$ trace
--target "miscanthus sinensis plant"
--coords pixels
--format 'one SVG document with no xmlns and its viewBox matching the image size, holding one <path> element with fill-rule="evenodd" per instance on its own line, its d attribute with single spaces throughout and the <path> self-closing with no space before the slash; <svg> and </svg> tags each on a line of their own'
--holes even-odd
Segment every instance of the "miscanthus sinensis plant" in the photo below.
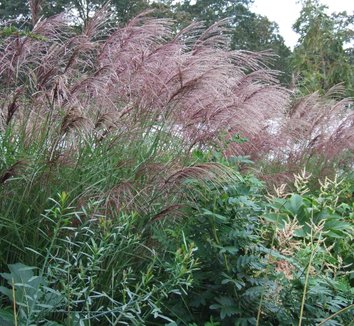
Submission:
<svg viewBox="0 0 354 326">
<path fill-rule="evenodd" d="M 90 199 L 104 200 L 100 213 L 107 214 L 122 210 L 141 212 L 148 221 L 179 210 L 185 196 L 180 186 L 187 177 L 204 178 L 230 176 L 229 172 L 217 164 L 203 164 L 194 166 L 190 153 L 197 148 L 203 149 L 217 143 L 219 134 L 236 131 L 258 133 L 265 123 L 281 113 L 289 93 L 279 86 L 272 72 L 263 64 L 268 54 L 258 54 L 241 51 L 227 51 L 228 37 L 222 24 L 216 24 L 207 29 L 196 23 L 177 33 L 173 33 L 173 24 L 170 20 L 151 18 L 146 14 L 136 17 L 124 27 L 111 28 L 107 8 L 101 8 L 78 33 L 64 14 L 37 21 L 30 33 L 10 29 L 1 34 L 0 46 L 1 106 L 0 128 L 1 156 L 0 177 L 2 202 L 0 207 L 4 217 L 3 243 L 17 244 L 21 250 L 11 253 L 13 246 L 4 246 L 4 264 L 9 256 L 14 263 L 18 254 L 24 258 L 27 236 L 34 241 L 32 235 L 39 217 L 47 207 L 47 200 L 64 191 L 69 193 L 74 205 L 84 206 Z"/>
<path fill-rule="evenodd" d="M 243 153 L 251 155 L 256 162 L 265 157 L 263 168 L 263 172 L 271 182 L 280 183 L 294 181 L 293 175 L 301 173 L 304 167 L 313 174 L 312 180 L 319 180 L 327 177 L 334 178 L 337 174 L 348 175 L 352 170 L 354 162 L 353 150 L 354 152 L 354 113 L 352 99 L 342 97 L 345 91 L 342 85 L 337 85 L 329 90 L 326 94 L 321 95 L 317 92 L 303 97 L 296 97 L 290 102 L 284 115 L 274 121 L 273 127 L 267 129 L 263 135 L 251 138 L 249 142 L 242 145 Z M 315 186 L 319 188 L 319 183 L 315 181 Z"/>
<path fill-rule="evenodd" d="M 107 11 L 103 8 L 86 24 L 81 33 L 77 34 L 62 15 L 37 22 L 30 34 L 26 35 L 15 33 L 2 39 L 1 48 L 0 70 L 2 78 L 2 126 L 25 124 L 27 139 L 37 134 L 44 122 L 51 125 L 51 132 L 61 139 L 57 146 L 67 140 L 69 132 L 75 128 L 103 137 L 112 129 L 130 141 L 136 133 L 136 129 L 144 127 L 146 132 L 165 131 L 180 139 L 187 149 L 206 144 L 222 130 L 253 133 L 261 130 L 265 123 L 276 116 L 284 109 L 289 94 L 278 85 L 273 72 L 266 68 L 264 61 L 268 55 L 251 53 L 243 51 L 228 51 L 227 46 L 229 41 L 221 22 L 205 29 L 198 22 L 175 34 L 172 28 L 173 23 L 169 20 L 150 18 L 146 15 L 138 16 L 123 28 L 107 28 Z"/>
<path fill-rule="evenodd" d="M 270 54 L 228 50 L 228 35 L 221 22 L 206 29 L 199 23 L 195 23 L 176 34 L 171 20 L 151 18 L 146 14 L 136 17 L 124 27 L 113 28 L 109 23 L 109 15 L 105 7 L 95 14 L 78 33 L 64 14 L 37 21 L 30 33 L 11 31 L 2 35 L 0 45 L 1 104 L 1 150 L 3 155 L 0 179 L 2 184 L 13 178 L 24 176 L 32 180 L 30 187 L 38 186 L 46 190 L 45 182 L 53 178 L 73 189 L 75 199 L 84 202 L 91 196 L 104 197 L 107 207 L 132 207 L 149 210 L 152 206 L 151 200 L 170 193 L 175 194 L 180 180 L 191 174 L 200 176 L 203 171 L 221 170 L 215 164 L 184 169 L 192 151 L 198 148 L 203 150 L 220 142 L 220 135 L 236 133 L 259 134 L 268 123 L 282 112 L 288 99 L 288 91 L 280 87 L 274 73 L 264 65 Z M 64 186 L 44 192 L 43 198 L 54 197 Z M 27 194 L 34 193 L 28 187 Z"/>
<path fill-rule="evenodd" d="M 154 237 L 153 225 L 167 217 L 179 217 L 192 199 L 184 190 L 189 178 L 216 183 L 233 177 L 233 172 L 220 164 L 197 163 L 191 154 L 196 148 L 203 149 L 217 142 L 220 133 L 247 130 L 257 133 L 267 121 L 281 112 L 289 93 L 278 85 L 273 73 L 263 64 L 268 54 L 227 51 L 228 37 L 221 23 L 205 29 L 197 22 L 176 34 L 170 20 L 151 18 L 145 14 L 137 17 L 121 29 L 109 26 L 107 10 L 103 7 L 78 33 L 63 14 L 43 20 L 36 19 L 31 33 L 9 28 L 0 36 L 0 91 L 1 95 L 0 140 L 0 256 L 2 304 L 13 309 L 1 309 L 1 322 L 12 324 L 61 323 L 114 324 L 143 324 L 149 320 L 160 321 L 175 318 L 165 305 L 170 296 L 180 296 L 192 284 L 192 271 L 197 268 L 193 244 L 184 239 L 183 232 L 178 232 L 177 246 L 172 249 L 162 247 Z"/>
<path fill-rule="evenodd" d="M 199 148 L 205 149 L 218 143 L 223 145 L 219 135 L 229 139 L 236 134 L 248 139 L 245 143 L 228 146 L 227 154 L 249 155 L 256 160 L 266 160 L 284 165 L 291 175 L 305 165 L 321 166 L 322 175 L 327 173 L 334 160 L 341 166 L 348 167 L 352 163 L 353 111 L 349 100 L 340 100 L 342 91 L 338 86 L 332 89 L 323 97 L 316 93 L 303 98 L 289 99 L 290 92 L 279 86 L 275 72 L 267 68 L 266 64 L 271 58 L 270 53 L 254 53 L 228 50 L 229 38 L 222 22 L 205 29 L 201 23 L 195 23 L 176 33 L 171 20 L 151 18 L 148 13 L 139 16 L 132 20 L 124 27 L 111 27 L 107 8 L 102 8 L 85 24 L 80 33 L 71 25 L 68 17 L 61 15 L 44 20 L 34 19 L 35 24 L 31 32 L 27 33 L 9 29 L 2 33 L 0 67 L 2 79 L 1 126 L 4 131 L 8 125 L 20 127 L 29 143 L 40 135 L 51 141 L 51 160 L 67 154 L 70 148 L 75 151 L 76 134 L 92 135 L 98 140 L 116 133 L 116 139 L 134 143 L 140 142 L 142 137 L 151 136 L 150 143 L 154 150 L 169 137 L 179 141 L 184 152 Z M 32 17 L 40 17 L 37 12 Z"/>
</svg>

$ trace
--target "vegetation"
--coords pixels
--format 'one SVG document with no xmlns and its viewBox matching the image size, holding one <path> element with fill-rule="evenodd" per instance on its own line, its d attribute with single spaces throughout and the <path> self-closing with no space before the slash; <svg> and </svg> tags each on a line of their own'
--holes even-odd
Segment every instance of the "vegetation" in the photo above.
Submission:
<svg viewBox="0 0 354 326">
<path fill-rule="evenodd" d="M 353 39 L 353 33 L 354 15 L 350 15 L 346 12 L 335 14 L 329 16 L 326 12 L 326 7 L 322 5 L 317 1 L 304 1 L 303 8 L 298 19 L 294 25 L 294 30 L 300 35 L 299 44 L 294 51 L 293 60 L 294 70 L 300 77 L 300 87 L 307 93 L 318 91 L 326 91 L 338 83 L 344 83 L 346 88 L 346 96 L 354 96 L 354 76 L 353 67 L 351 63 L 350 48 L 345 51 L 344 45 Z"/>
<path fill-rule="evenodd" d="M 125 19 L 115 7 L 118 1 L 100 7 L 96 2 L 86 2 L 89 12 L 78 26 L 65 13 L 45 18 L 40 15 L 51 2 L 31 1 L 26 14 L 31 20 L 24 25 L 5 22 L 0 35 L 0 325 L 63 325 L 67 326 L 86 325 L 349 325 L 353 322 L 354 206 L 354 177 L 353 173 L 354 115 L 348 93 L 348 84 L 327 86 L 309 95 L 304 89 L 306 67 L 296 66 L 305 77 L 293 92 L 281 84 L 275 71 L 269 68 L 273 56 L 268 52 L 249 52 L 234 46 L 240 29 L 219 17 L 206 18 L 207 26 L 194 20 L 199 12 L 206 17 L 214 10 L 199 11 L 187 1 L 175 6 L 166 3 L 155 4 L 157 11 L 143 13 L 122 24 L 137 13 L 127 9 Z M 210 5 L 223 3 L 224 16 L 233 5 L 247 11 L 248 1 L 230 2 L 211 1 Z M 255 14 L 252 19 L 263 21 L 273 33 L 274 25 Z M 191 23 L 185 27 L 177 18 L 189 15 Z M 12 11 L 5 19 L 18 19 L 19 11 Z M 62 2 L 64 9 L 82 2 Z M 162 18 L 163 13 L 176 19 Z"/>
</svg>

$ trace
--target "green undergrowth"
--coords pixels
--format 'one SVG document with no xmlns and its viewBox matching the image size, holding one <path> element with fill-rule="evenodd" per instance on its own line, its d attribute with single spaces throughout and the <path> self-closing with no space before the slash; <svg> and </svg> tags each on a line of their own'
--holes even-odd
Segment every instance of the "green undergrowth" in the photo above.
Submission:
<svg viewBox="0 0 354 326">
<path fill-rule="evenodd" d="M 188 154 L 177 140 L 141 133 L 139 143 L 136 137 L 130 142 L 112 136 L 99 141 L 94 137 L 77 137 L 75 146 L 56 141 L 55 137 L 37 137 L 31 143 L 9 129 L 1 136 L 0 241 L 1 254 L 0 325 L 305 325 L 349 325 L 352 321 L 353 305 L 353 230 L 354 208 L 351 179 L 324 179 L 316 189 L 310 189 L 311 178 L 306 172 L 296 176 L 293 185 L 270 190 L 252 174 L 243 172 L 243 167 L 252 163 L 245 157 L 226 157 L 220 152 L 204 149 Z"/>
<path fill-rule="evenodd" d="M 350 182 L 326 179 L 317 192 L 312 192 L 307 188 L 311 178 L 305 174 L 295 177 L 294 192 L 284 193 L 284 187 L 277 189 L 276 195 L 266 195 L 261 182 L 251 175 L 240 175 L 237 183 L 205 187 L 196 185 L 194 190 L 197 195 L 194 217 L 183 229 L 185 235 L 193 241 L 198 249 L 195 254 L 201 267 L 195 275 L 194 285 L 182 301 L 177 299 L 173 308 L 186 320 L 196 326 L 213 321 L 220 325 L 317 325 L 322 323 L 326 325 L 348 325 L 352 322 L 353 278 L 353 229 L 354 207 Z"/>
</svg>

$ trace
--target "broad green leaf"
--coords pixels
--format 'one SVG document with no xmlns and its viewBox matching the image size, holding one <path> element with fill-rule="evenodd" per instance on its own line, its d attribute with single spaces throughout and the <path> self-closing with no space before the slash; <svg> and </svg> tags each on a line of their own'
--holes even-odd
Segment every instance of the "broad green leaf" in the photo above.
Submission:
<svg viewBox="0 0 354 326">
<path fill-rule="evenodd" d="M 230 317 L 238 313 L 239 311 L 234 300 L 230 297 L 226 297 L 225 296 L 216 298 L 217 303 L 219 304 L 214 304 L 210 306 L 210 309 L 220 310 L 220 317 L 221 319 L 225 319 L 226 317 Z"/>
<path fill-rule="evenodd" d="M 214 217 L 219 220 L 223 221 L 227 221 L 228 219 L 228 218 L 224 216 L 213 212 L 206 209 L 201 210 L 203 211 L 203 215 L 208 216 Z"/>
<path fill-rule="evenodd" d="M 301 196 L 297 194 L 293 194 L 288 201 L 285 206 L 285 208 L 293 214 L 293 216 L 298 216 L 300 213 L 300 209 L 304 206 L 304 202 L 302 197 Z"/>
</svg>

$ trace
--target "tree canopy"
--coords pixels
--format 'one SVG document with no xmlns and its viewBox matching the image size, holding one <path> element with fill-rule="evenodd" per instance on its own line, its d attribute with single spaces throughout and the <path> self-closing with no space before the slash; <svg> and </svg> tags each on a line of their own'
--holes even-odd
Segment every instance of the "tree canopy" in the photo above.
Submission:
<svg viewBox="0 0 354 326">
<path fill-rule="evenodd" d="M 336 84 L 343 82 L 347 90 L 347 95 L 353 95 L 353 90 L 354 80 L 352 58 L 351 59 L 352 48 L 345 49 L 345 45 L 353 36 L 353 28 L 354 16 L 344 12 L 330 15 L 326 12 L 328 8 L 316 0 L 303 1 L 303 7 L 298 18 L 293 27 L 295 31 L 299 34 L 299 39 L 298 44 L 295 48 L 292 60 L 293 67 L 300 77 L 300 87 L 307 93 L 319 90 L 324 92 Z"/>
<path fill-rule="evenodd" d="M 37 10 L 41 12 L 41 15 L 48 17 L 64 11 L 74 10 L 77 14 L 82 22 L 87 21 L 94 11 L 109 1 L 95 0 L 35 0 L 31 1 L 17 0 L 5 0 L 0 2 L 0 17 L 4 20 L 8 19 L 25 18 L 23 19 L 29 18 L 31 11 L 30 4 L 37 7 Z M 145 9 L 147 9 L 150 5 L 148 0 L 109 0 L 110 7 L 114 12 L 120 23 L 125 23 L 130 19 Z"/>
</svg>

